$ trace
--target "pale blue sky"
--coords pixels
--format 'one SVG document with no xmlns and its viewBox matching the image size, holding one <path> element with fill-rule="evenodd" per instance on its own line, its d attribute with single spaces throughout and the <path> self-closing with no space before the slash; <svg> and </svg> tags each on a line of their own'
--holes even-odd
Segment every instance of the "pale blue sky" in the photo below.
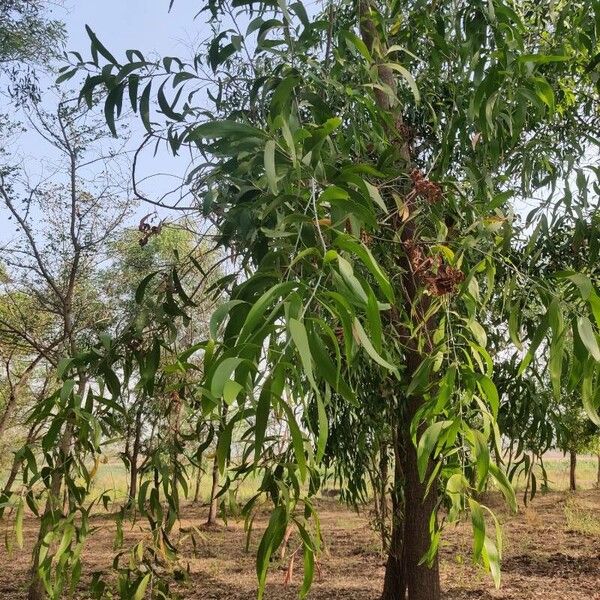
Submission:
<svg viewBox="0 0 600 600">
<path fill-rule="evenodd" d="M 58 0 L 52 11 L 53 17 L 65 23 L 67 31 L 66 49 L 80 52 L 86 60 L 90 55 L 90 42 L 84 26 L 89 25 L 103 43 L 119 60 L 126 61 L 125 54 L 126 49 L 139 49 L 149 58 L 153 55 L 179 55 L 186 58 L 191 56 L 191 48 L 206 38 L 209 33 L 205 13 L 195 18 L 202 3 L 197 0 L 176 0 L 170 13 L 168 0 L 85 0 L 75 2 L 71 0 Z M 22 133 L 10 140 L 8 148 L 11 156 L 21 162 L 31 181 L 42 179 L 49 171 L 47 163 L 53 156 L 53 149 L 31 133 Z M 148 151 L 139 164 L 141 175 L 153 172 L 165 172 L 181 176 L 187 165 L 186 159 L 175 159 L 162 150 L 154 159 Z M 147 182 L 144 191 L 157 198 L 164 192 L 173 187 L 173 180 L 162 178 Z M 0 242 L 8 242 L 14 234 L 14 228 L 6 219 L 6 213 L 0 209 Z M 143 130 L 136 116 L 131 122 L 131 148 L 142 140 Z M 56 102 L 56 95 L 51 92 L 44 95 L 44 105 L 50 111 Z M 41 88 L 53 85 L 56 75 L 41 75 Z M 76 91 L 81 81 L 73 80 L 61 88 L 70 87 Z M 141 206 L 137 216 L 150 212 L 150 208 Z M 8 109 L 1 106 L 0 112 Z"/>
<path fill-rule="evenodd" d="M 176 0 L 170 14 L 168 10 L 169 0 L 84 0 L 79 3 L 66 0 L 65 9 L 57 8 L 54 13 L 66 23 L 69 37 L 68 48 L 75 50 L 89 50 L 89 42 L 84 28 L 87 23 L 114 54 L 123 53 L 126 49 L 133 48 L 156 51 L 161 54 L 185 50 L 185 43 L 196 38 L 199 30 L 205 30 L 205 17 L 201 16 L 194 20 L 194 16 L 202 4 L 196 0 Z"/>
</svg>

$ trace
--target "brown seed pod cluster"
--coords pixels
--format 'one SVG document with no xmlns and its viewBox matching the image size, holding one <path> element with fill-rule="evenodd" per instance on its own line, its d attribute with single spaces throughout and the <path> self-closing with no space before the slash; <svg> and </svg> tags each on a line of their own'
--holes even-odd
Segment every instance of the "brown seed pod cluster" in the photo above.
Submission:
<svg viewBox="0 0 600 600">
<path fill-rule="evenodd" d="M 431 294 L 435 296 L 440 296 L 454 293 L 456 287 L 464 281 L 465 277 L 464 273 L 459 269 L 457 269 L 447 264 L 443 263 L 438 267 L 436 275 L 428 276 L 423 278 L 426 285 Z"/>
<path fill-rule="evenodd" d="M 371 247 L 373 240 L 373 238 L 366 230 L 362 229 L 360 235 L 361 242 L 367 247 Z"/>
<path fill-rule="evenodd" d="M 150 238 L 154 235 L 160 235 L 162 228 L 162 222 L 160 222 L 156 225 L 152 225 L 149 221 L 154 215 L 154 213 L 150 213 L 152 214 L 147 215 L 141 219 L 139 224 L 138 229 L 142 234 L 142 236 L 139 241 L 139 245 L 143 247 L 147 244 Z"/>
<path fill-rule="evenodd" d="M 426 257 L 421 248 L 412 241 L 406 241 L 405 246 L 406 250 L 413 274 L 422 282 L 430 293 L 435 296 L 441 296 L 453 293 L 458 285 L 464 281 L 465 277 L 464 272 L 445 263 L 441 255 Z"/>
<path fill-rule="evenodd" d="M 413 189 L 416 195 L 421 197 L 431 204 L 437 203 L 441 200 L 443 195 L 441 185 L 430 180 L 418 169 L 413 169 L 410 175 L 411 180 L 413 184 Z"/>
<path fill-rule="evenodd" d="M 413 128 L 400 119 L 398 119 L 396 123 L 396 128 L 398 132 L 402 138 L 405 142 L 412 142 L 415 137 L 415 132 Z"/>
</svg>

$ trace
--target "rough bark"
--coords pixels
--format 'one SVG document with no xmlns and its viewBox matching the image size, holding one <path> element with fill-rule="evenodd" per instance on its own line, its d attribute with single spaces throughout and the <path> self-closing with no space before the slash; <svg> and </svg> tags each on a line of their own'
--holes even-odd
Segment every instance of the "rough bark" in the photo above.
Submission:
<svg viewBox="0 0 600 600">
<path fill-rule="evenodd" d="M 569 484 L 569 489 L 572 491 L 576 491 L 576 471 L 577 455 L 575 451 L 570 451 L 570 461 Z"/>
<path fill-rule="evenodd" d="M 422 402 L 422 398 L 414 397 L 408 401 L 408 412 L 405 431 L 404 496 L 405 503 L 404 518 L 403 566 L 409 600 L 438 600 L 441 596 L 439 574 L 439 566 L 437 555 L 431 565 L 419 563 L 430 547 L 431 542 L 430 527 L 430 520 L 436 509 L 437 499 L 437 491 L 435 482 L 427 494 L 427 483 L 433 467 L 431 462 L 423 482 L 420 481 L 417 465 L 417 454 L 416 449 L 410 438 L 409 425 Z"/>
<path fill-rule="evenodd" d="M 394 483 L 391 496 L 392 500 L 392 527 L 385 572 L 382 600 L 393 600 L 404 599 L 406 592 L 406 581 L 403 560 L 404 519 L 403 508 L 403 494 L 402 489 L 404 481 L 402 469 L 403 457 L 402 438 L 398 436 L 398 431 L 396 431 L 394 442 Z"/>
</svg>

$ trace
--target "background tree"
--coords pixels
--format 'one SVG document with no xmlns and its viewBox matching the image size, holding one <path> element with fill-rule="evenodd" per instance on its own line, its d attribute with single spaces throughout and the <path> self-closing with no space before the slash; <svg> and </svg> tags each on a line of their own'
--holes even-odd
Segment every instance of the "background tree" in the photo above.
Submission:
<svg viewBox="0 0 600 600">
<path fill-rule="evenodd" d="M 20 102 L 41 99 L 36 69 L 48 69 L 51 63 L 60 56 L 65 40 L 64 24 L 51 16 L 52 8 L 59 5 L 43 0 L 1 0 L 0 5 L 0 76 L 4 76 L 9 84 L 10 94 Z"/>
<path fill-rule="evenodd" d="M 23 386 L 26 377 L 39 365 L 56 369 L 62 360 L 88 346 L 93 338 L 110 327 L 96 277 L 99 265 L 106 259 L 105 248 L 129 213 L 130 206 L 122 197 L 122 181 L 117 180 L 99 140 L 106 137 L 97 127 L 97 123 L 70 102 L 60 103 L 55 114 L 45 113 L 34 104 L 29 117 L 29 124 L 60 158 L 52 179 L 31 185 L 28 175 L 17 168 L 5 169 L 0 178 L 0 195 L 10 219 L 16 226 L 17 238 L 4 252 L 3 261 L 11 278 L 4 286 L 3 301 L 10 308 L 2 316 L 2 327 L 9 334 L 8 345 L 18 342 L 28 363 L 18 381 Z M 43 542 L 62 510 L 61 490 L 64 482 L 56 470 L 52 475 L 34 556 L 38 556 Z M 65 421 L 52 431 L 53 441 L 42 443 L 42 451 L 53 464 L 70 461 L 74 442 L 72 422 Z M 2 422 L 7 425 L 21 396 L 14 385 L 3 409 Z M 29 598 L 44 597 L 44 587 L 34 567 Z M 80 375 L 75 392 L 83 397 L 87 385 L 86 376 Z M 51 380 L 45 391 L 49 396 L 56 390 L 56 380 Z M 28 306 L 24 312 L 23 298 L 26 293 Z M 43 412 L 44 402 L 33 407 Z M 32 319 L 44 325 L 32 327 Z M 30 452 L 19 457 L 34 457 Z M 33 214 L 44 218 L 33 220 Z"/>
</svg>

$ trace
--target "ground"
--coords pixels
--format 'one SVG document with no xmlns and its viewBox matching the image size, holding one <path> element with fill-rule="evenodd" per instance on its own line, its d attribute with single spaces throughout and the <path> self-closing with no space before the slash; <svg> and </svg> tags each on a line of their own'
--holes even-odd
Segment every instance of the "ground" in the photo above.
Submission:
<svg viewBox="0 0 600 600">
<path fill-rule="evenodd" d="M 482 499 L 498 516 L 504 527 L 504 555 L 501 587 L 496 591 L 488 574 L 471 561 L 471 530 L 468 522 L 446 527 L 441 548 L 441 574 L 444 599 L 521 600 L 543 598 L 547 600 L 600 600 L 600 489 L 582 489 L 573 494 L 564 490 L 538 494 L 527 507 L 523 506 L 521 493 L 519 514 L 510 515 L 498 493 L 488 493 Z M 201 526 L 206 516 L 206 503 L 184 505 L 182 522 L 175 527 L 181 539 L 181 565 L 191 571 L 187 581 L 176 583 L 174 589 L 182 599 L 225 600 L 251 600 L 255 598 L 256 582 L 254 554 L 269 513 L 259 515 L 251 540 L 250 552 L 245 553 L 244 521 L 230 520 L 227 524 L 203 531 L 195 552 L 188 533 L 195 526 Z M 331 498 L 322 498 L 318 503 L 326 549 L 320 558 L 314 585 L 309 598 L 317 600 L 378 600 L 382 585 L 385 560 L 379 551 L 378 539 L 370 525 L 369 506 L 356 513 Z M 26 599 L 27 569 L 37 524 L 29 515 L 25 521 L 24 549 L 0 550 L 0 600 Z M 106 515 L 96 515 L 94 522 L 98 529 L 89 540 L 84 557 L 84 582 L 89 582 L 90 573 L 97 570 L 109 572 L 113 556 L 114 522 Z M 271 565 L 265 600 L 285 600 L 295 598 L 302 581 L 302 562 L 300 554 L 294 562 L 294 571 L 291 583 L 284 584 L 291 556 L 299 543 L 292 535 L 285 558 L 277 556 Z M 563 488 L 568 476 L 567 462 L 559 461 L 551 470 L 555 490 Z M 591 488 L 595 474 L 595 461 L 580 464 L 582 487 Z M 145 535 L 140 525 L 125 527 L 125 546 L 130 547 Z M 9 525 L 0 521 L 0 530 L 5 529 L 9 540 L 12 534 Z M 83 588 L 76 598 L 90 598 Z"/>
</svg>

